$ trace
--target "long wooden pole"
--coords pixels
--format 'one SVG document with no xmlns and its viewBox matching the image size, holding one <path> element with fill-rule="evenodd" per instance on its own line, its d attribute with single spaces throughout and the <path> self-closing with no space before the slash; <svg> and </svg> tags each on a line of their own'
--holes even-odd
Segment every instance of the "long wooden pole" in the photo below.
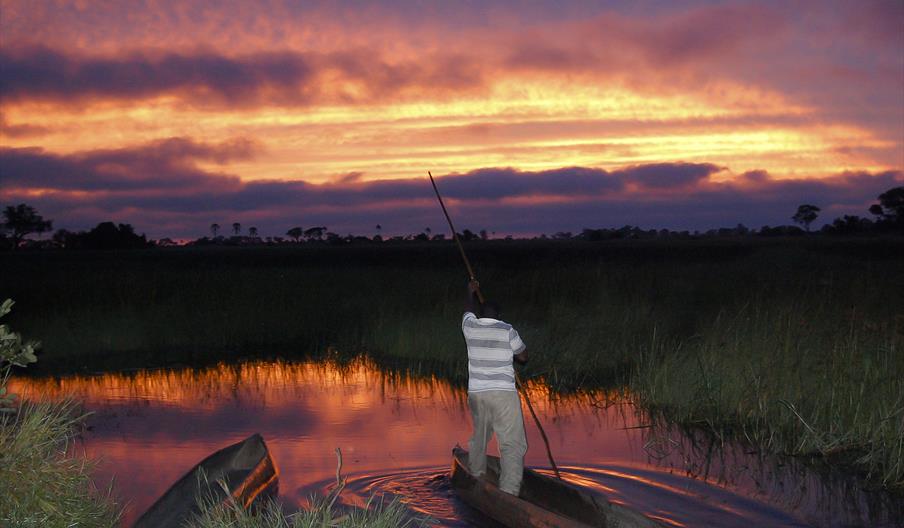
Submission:
<svg viewBox="0 0 904 528">
<path fill-rule="evenodd" d="M 557 478 L 561 480 L 560 474 L 551 452 L 548 439 L 542 426 L 535 412 L 528 396 L 526 387 L 521 382 L 520 378 L 516 373 L 516 383 L 521 390 L 530 413 L 535 421 L 541 434 L 541 436 L 544 442 L 549 460 Z"/>
<path fill-rule="evenodd" d="M 476 282 L 475 274 L 471 265 L 465 253 L 462 245 L 449 215 L 430 171 L 427 172 L 439 202 L 452 232 L 453 237 L 458 247 L 468 272 L 470 280 Z M 479 286 L 476 292 L 480 303 L 485 305 L 485 300 Z"/>
<path fill-rule="evenodd" d="M 470 280 L 476 282 L 476 278 L 472 267 L 468 259 L 449 215 L 446 209 L 431 172 L 427 172 L 439 202 L 452 232 L 453 236 L 464 262 L 468 272 Z M 560 474 L 552 455 L 547 436 L 535 412 L 531 403 L 526 389 L 516 374 L 516 384 L 520 388 L 528 408 L 540 432 L 545 445 L 548 457 L 555 474 L 557 478 L 561 480 Z M 486 302 L 478 286 L 476 293 L 482 306 Z"/>
</svg>

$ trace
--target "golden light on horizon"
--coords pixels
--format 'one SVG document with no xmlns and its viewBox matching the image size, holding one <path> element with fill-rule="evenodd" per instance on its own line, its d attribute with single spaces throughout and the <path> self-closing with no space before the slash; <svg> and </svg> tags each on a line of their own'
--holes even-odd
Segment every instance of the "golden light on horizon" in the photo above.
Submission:
<svg viewBox="0 0 904 528">
<path fill-rule="evenodd" d="M 786 103 L 778 94 L 725 92 L 722 98 L 703 100 L 696 96 L 640 94 L 624 88 L 552 82 L 501 80 L 486 97 L 376 104 L 331 105 L 295 108 L 192 108 L 168 95 L 130 106 L 101 102 L 81 108 L 28 104 L 12 107 L 4 113 L 9 123 L 25 122 L 47 130 L 40 136 L 42 147 L 51 153 L 68 154 L 140 145 L 165 137 L 195 137 L 213 143 L 251 137 L 261 148 L 249 158 L 197 163 L 201 168 L 238 175 L 243 181 L 300 179 L 319 184 L 351 172 L 362 172 L 364 180 L 394 179 L 421 172 L 426 167 L 439 173 L 463 173 L 483 167 L 515 167 L 522 170 L 544 170 L 567 166 L 614 168 L 635 164 L 672 160 L 726 163 L 737 173 L 757 169 L 783 174 L 827 175 L 837 172 L 841 159 L 833 150 L 852 142 L 869 147 L 890 148 L 894 145 L 870 137 L 869 132 L 846 126 L 768 124 L 768 116 L 807 116 L 808 109 Z M 6 146 L 23 147 L 33 144 L 33 137 L 3 138 Z M 733 130 L 727 132 L 718 120 L 731 119 Z M 881 166 L 866 165 L 870 171 Z"/>
</svg>

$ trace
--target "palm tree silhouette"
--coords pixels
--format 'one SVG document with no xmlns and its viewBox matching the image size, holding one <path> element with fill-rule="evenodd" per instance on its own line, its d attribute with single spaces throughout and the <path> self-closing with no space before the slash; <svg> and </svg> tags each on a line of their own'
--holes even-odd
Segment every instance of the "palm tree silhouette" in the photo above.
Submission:
<svg viewBox="0 0 904 528">
<path fill-rule="evenodd" d="M 221 226 L 217 223 L 213 223 L 210 225 L 210 229 L 213 237 L 215 238 Z"/>
<path fill-rule="evenodd" d="M 237 222 L 236 222 L 232 224 L 234 235 L 238 236 L 240 234 L 241 230 L 241 224 Z"/>
</svg>

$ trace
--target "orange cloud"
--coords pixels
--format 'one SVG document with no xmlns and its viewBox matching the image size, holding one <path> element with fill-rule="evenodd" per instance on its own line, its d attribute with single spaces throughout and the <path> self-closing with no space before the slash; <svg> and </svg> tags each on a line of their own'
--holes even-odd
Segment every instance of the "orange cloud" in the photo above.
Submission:
<svg viewBox="0 0 904 528">
<path fill-rule="evenodd" d="M 867 2 L 856 9 L 815 6 L 806 18 L 791 6 L 727 2 L 716 6 L 679 2 L 667 9 L 549 3 L 514 9 L 503 3 L 474 8 L 439 4 L 415 9 L 405 1 L 395 4 L 296 3 L 273 0 L 265 10 L 240 3 L 227 9 L 206 1 L 109 6 L 4 1 L 0 29 L 0 99 L 3 103 L 0 140 L 9 149 L 41 148 L 44 154 L 65 158 L 116 150 L 154 157 L 145 147 L 171 137 L 196 138 L 198 144 L 224 144 L 235 137 L 254 138 L 257 155 L 219 160 L 209 156 L 191 158 L 191 171 L 228 176 L 242 182 L 300 182 L 324 185 L 356 172 L 365 181 L 409 179 L 429 169 L 439 174 L 468 173 L 485 168 L 511 167 L 526 175 L 576 166 L 613 172 L 630 166 L 687 163 L 729 167 L 711 179 L 728 183 L 747 171 L 764 170 L 777 179 L 802 180 L 855 171 L 877 174 L 904 169 L 904 105 L 899 94 L 904 38 L 888 20 L 904 20 L 902 8 Z M 114 165 L 101 170 L 115 178 Z"/>
</svg>

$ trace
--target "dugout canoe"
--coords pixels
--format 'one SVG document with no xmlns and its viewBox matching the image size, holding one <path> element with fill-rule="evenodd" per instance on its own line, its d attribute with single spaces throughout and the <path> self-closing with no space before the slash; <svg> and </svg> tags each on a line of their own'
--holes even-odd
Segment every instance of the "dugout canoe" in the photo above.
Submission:
<svg viewBox="0 0 904 528">
<path fill-rule="evenodd" d="M 224 502 L 231 498 L 247 508 L 258 498 L 275 497 L 278 492 L 278 472 L 261 434 L 254 434 L 244 440 L 217 451 L 200 462 L 167 490 L 134 524 L 133 528 L 179 528 L 193 515 L 200 512 L 198 504 L 200 499 Z M 217 482 L 225 482 L 227 490 Z"/>
<path fill-rule="evenodd" d="M 498 489 L 499 457 L 488 456 L 487 473 L 481 478 L 476 478 L 468 471 L 468 451 L 455 446 L 450 478 L 452 487 L 467 504 L 505 526 L 513 528 L 636 528 L 659 527 L 658 523 L 636 512 L 609 502 L 602 496 L 590 493 L 575 485 L 525 468 L 520 493 L 518 498 Z"/>
</svg>

